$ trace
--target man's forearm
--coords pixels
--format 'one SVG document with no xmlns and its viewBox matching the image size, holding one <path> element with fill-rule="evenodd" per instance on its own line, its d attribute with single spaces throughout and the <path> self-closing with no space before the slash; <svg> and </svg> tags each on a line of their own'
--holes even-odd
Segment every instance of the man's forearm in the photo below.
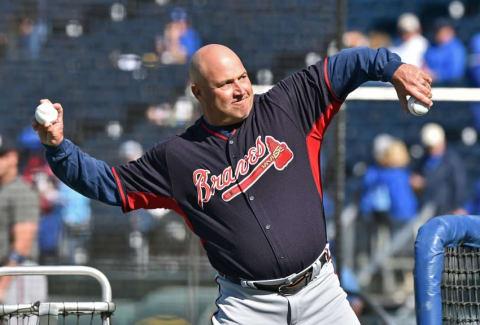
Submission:
<svg viewBox="0 0 480 325">
<path fill-rule="evenodd" d="M 82 151 L 66 138 L 58 147 L 46 146 L 46 158 L 54 174 L 64 183 L 76 191 L 89 198 L 99 200 L 105 203 L 113 205 L 121 205 L 121 200 L 117 188 L 114 176 L 109 166 L 105 162 L 93 158 Z"/>
<path fill-rule="evenodd" d="M 37 222 L 21 222 L 13 225 L 13 236 L 14 240 L 12 244 L 12 252 L 11 257 L 15 254 L 22 258 L 30 256 L 32 244 L 36 238 L 38 227 Z M 16 262 L 20 262 L 17 259 Z M 12 261 L 12 258 L 9 260 Z"/>
</svg>

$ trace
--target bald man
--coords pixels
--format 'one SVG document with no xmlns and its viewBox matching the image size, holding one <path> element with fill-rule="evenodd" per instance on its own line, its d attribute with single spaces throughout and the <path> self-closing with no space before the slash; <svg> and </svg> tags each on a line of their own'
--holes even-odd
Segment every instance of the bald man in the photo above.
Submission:
<svg viewBox="0 0 480 325">
<path fill-rule="evenodd" d="M 255 96 L 246 69 L 236 54 L 225 46 L 213 44 L 200 48 L 192 58 L 190 75 L 192 92 L 201 104 L 204 115 L 182 134 L 159 143 L 137 160 L 123 165 L 112 167 L 87 155 L 63 136 L 63 107 L 58 103 L 54 105 L 60 114 L 56 122 L 46 127 L 33 122 L 46 148 L 46 155 L 52 169 L 63 182 L 88 197 L 121 207 L 126 212 L 137 209 L 170 208 L 180 214 L 194 233 L 199 236 L 212 265 L 218 272 L 216 279 L 221 293 L 216 301 L 218 309 L 212 316 L 212 324 L 359 324 L 358 320 L 348 303 L 333 268 L 328 248 L 323 205 L 319 155 L 325 130 L 349 93 L 365 81 L 376 80 L 394 83 L 402 108 L 406 111 L 406 95 L 410 94 L 431 106 L 431 78 L 416 67 L 402 63 L 399 57 L 385 49 L 356 48 L 343 51 L 284 79 L 265 94 Z"/>
</svg>

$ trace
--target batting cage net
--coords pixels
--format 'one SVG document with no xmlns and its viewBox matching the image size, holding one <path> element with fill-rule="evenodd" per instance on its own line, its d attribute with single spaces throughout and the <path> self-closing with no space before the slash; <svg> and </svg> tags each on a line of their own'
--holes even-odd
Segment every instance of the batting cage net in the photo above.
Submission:
<svg viewBox="0 0 480 325">
<path fill-rule="evenodd" d="M 420 228 L 415 243 L 415 293 L 417 318 L 418 324 L 424 325 L 437 324 L 478 324 L 480 320 L 479 307 L 480 255 L 480 217 L 471 215 L 447 215 L 432 218 Z"/>
<path fill-rule="evenodd" d="M 37 302 L 32 304 L 0 305 L 0 324 L 5 325 L 34 325 L 85 324 L 97 324 L 102 325 L 111 324 L 110 320 L 114 310 L 114 303 L 102 302 L 72 302 L 50 303 L 43 303 Z"/>
<path fill-rule="evenodd" d="M 446 247 L 444 250 L 444 258 L 441 287 L 443 324 L 478 324 L 480 321 L 480 247 L 458 246 L 453 247 Z"/>
<path fill-rule="evenodd" d="M 116 310 L 112 317 L 116 325 L 176 324 L 207 325 L 216 309 L 218 289 L 214 281 L 216 272 L 211 266 L 199 238 L 192 233 L 182 216 L 169 209 L 139 210 L 123 213 L 120 207 L 106 205 L 79 195 L 53 175 L 45 159 L 45 150 L 31 126 L 34 111 L 43 97 L 62 104 L 64 111 L 65 136 L 89 155 L 113 167 L 136 159 L 159 142 L 181 133 L 202 115 L 202 109 L 190 90 L 188 76 L 191 54 L 202 45 L 213 43 L 224 44 L 236 52 L 241 59 L 257 92 L 262 92 L 294 72 L 336 53 L 340 48 L 362 46 L 392 48 L 400 38 L 397 23 L 400 14 L 410 12 L 419 16 L 426 39 L 434 40 L 435 18 L 446 16 L 454 21 L 457 35 L 468 57 L 464 72 L 479 63 L 469 42 L 480 28 L 480 5 L 472 1 L 430 0 L 407 1 L 399 0 L 265 0 L 257 1 L 223 0 L 0 0 L 0 140 L 15 144 L 18 155 L 18 175 L 23 185 L 9 189 L 0 183 L 0 260 L 14 259 L 22 265 L 73 265 L 94 267 L 108 276 L 115 296 Z M 421 139 L 421 128 L 430 121 L 442 125 L 449 146 L 462 158 L 465 175 L 465 202 L 475 196 L 480 152 L 476 135 L 480 129 L 479 97 L 465 88 L 475 87 L 466 72 L 455 82 L 434 85 L 434 106 L 426 116 L 416 117 L 403 113 L 393 88 L 381 82 L 368 84 L 349 96 L 329 127 L 322 142 L 322 162 L 323 192 L 328 235 L 341 279 L 363 324 L 378 323 L 380 313 L 384 322 L 413 323 L 415 316 L 413 297 L 414 237 L 419 226 L 438 213 L 418 196 L 417 208 L 399 218 L 390 218 L 390 210 L 397 206 L 389 195 L 400 197 L 398 187 L 390 192 L 378 188 L 366 195 L 365 184 L 370 166 L 378 166 L 374 152 L 376 136 L 386 134 L 403 142 L 403 154 L 393 154 L 392 160 L 408 162 L 406 175 L 428 155 Z M 49 281 L 13 282 L 10 291 L 0 301 L 14 309 L 0 311 L 11 324 L 40 322 L 45 309 L 58 309 L 58 324 L 74 322 L 87 323 L 103 323 L 107 306 L 82 304 L 98 301 L 98 284 L 87 277 L 49 277 Z M 39 226 L 27 260 L 18 259 L 9 245 L 15 224 L 27 220 Z M 22 292 L 22 300 L 14 292 Z"/>
</svg>

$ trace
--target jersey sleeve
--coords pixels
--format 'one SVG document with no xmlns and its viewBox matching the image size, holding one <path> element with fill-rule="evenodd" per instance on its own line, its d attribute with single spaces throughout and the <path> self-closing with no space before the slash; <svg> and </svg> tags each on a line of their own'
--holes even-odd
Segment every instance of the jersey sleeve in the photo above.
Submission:
<svg viewBox="0 0 480 325">
<path fill-rule="evenodd" d="M 394 72 L 402 63 L 399 56 L 383 48 L 376 50 L 364 47 L 344 50 L 292 75 L 281 81 L 267 93 L 263 97 L 266 103 L 277 106 L 282 109 L 296 122 L 306 135 L 316 133 L 315 137 L 320 138 L 333 117 L 338 111 L 341 105 L 349 93 L 366 81 L 391 81 Z"/>
<path fill-rule="evenodd" d="M 66 138 L 58 147 L 46 146 L 46 159 L 55 175 L 68 186 L 83 195 L 92 199 L 95 199 L 111 205 L 121 205 L 121 198 L 118 191 L 114 175 L 109 165 L 102 161 L 93 158 L 81 150 Z"/>
<path fill-rule="evenodd" d="M 159 144 L 148 151 L 139 159 L 120 166 L 113 167 L 112 170 L 118 186 L 124 211 L 129 211 L 142 208 L 149 209 L 161 208 L 174 209 L 177 205 L 172 196 L 171 184 L 168 171 L 166 156 L 166 150 L 167 142 Z"/>
<path fill-rule="evenodd" d="M 345 99 L 348 94 L 367 81 L 376 81 L 391 82 L 393 74 L 402 63 L 400 57 L 396 54 L 391 52 L 385 48 L 381 48 L 375 50 L 365 47 L 358 47 L 344 50 L 332 56 L 328 59 L 327 74 L 327 80 L 329 80 L 330 88 L 338 98 Z"/>
</svg>

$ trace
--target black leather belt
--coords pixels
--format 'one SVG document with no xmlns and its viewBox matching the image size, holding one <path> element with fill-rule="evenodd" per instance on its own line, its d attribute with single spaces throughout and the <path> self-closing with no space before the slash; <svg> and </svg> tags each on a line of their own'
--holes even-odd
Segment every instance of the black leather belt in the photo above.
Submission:
<svg viewBox="0 0 480 325">
<path fill-rule="evenodd" d="M 313 266 L 294 277 L 290 283 L 287 282 L 278 284 L 273 284 L 257 283 L 263 281 L 257 281 L 259 282 L 252 281 L 254 287 L 251 288 L 273 292 L 277 292 L 283 295 L 292 295 L 298 292 L 302 289 L 312 280 Z M 330 259 L 330 255 L 328 251 L 319 257 L 320 265 L 321 269 Z M 221 275 L 230 281 L 240 285 L 242 285 L 242 280 L 237 277 L 233 277 L 226 275 Z"/>
</svg>

